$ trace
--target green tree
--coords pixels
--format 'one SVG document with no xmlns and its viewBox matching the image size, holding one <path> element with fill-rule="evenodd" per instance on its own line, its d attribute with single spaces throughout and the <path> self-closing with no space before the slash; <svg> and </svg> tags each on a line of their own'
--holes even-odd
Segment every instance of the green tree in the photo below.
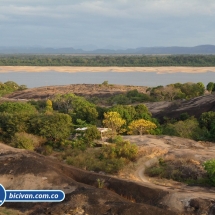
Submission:
<svg viewBox="0 0 215 215">
<path fill-rule="evenodd" d="M 136 104 L 135 109 L 136 113 L 134 118 L 132 119 L 140 119 L 151 120 L 152 117 L 150 116 L 152 116 L 148 109 L 145 105 L 141 104 L 137 105 Z"/>
<path fill-rule="evenodd" d="M 15 113 L 25 113 L 32 114 L 37 112 L 36 108 L 30 104 L 29 103 L 15 102 L 4 102 L 0 104 L 0 112 Z"/>
<path fill-rule="evenodd" d="M 68 138 L 71 132 L 71 128 L 72 124 L 71 117 L 67 114 L 59 113 L 56 113 L 52 114 L 42 114 L 34 115 L 30 120 L 30 132 L 37 135 L 45 137 L 48 140 L 55 142 L 59 142 L 63 140 Z"/>
<path fill-rule="evenodd" d="M 87 122 L 85 123 L 94 124 L 95 124 L 97 120 L 98 114 L 97 110 L 95 105 L 89 102 L 84 98 L 80 97 L 76 97 L 73 102 L 73 108 L 71 112 L 70 113 L 72 116 L 74 124 L 78 118 L 82 120 Z"/>
<path fill-rule="evenodd" d="M 209 177 L 214 186 L 215 186 L 215 159 L 211 159 L 213 160 L 209 160 L 205 162 L 204 163 L 203 165 L 208 174 Z"/>
<path fill-rule="evenodd" d="M 101 135 L 96 126 L 91 126 L 85 131 L 84 136 L 84 137 L 87 142 L 89 146 L 93 146 L 93 142 L 94 140 L 98 140 L 101 139 Z"/>
<path fill-rule="evenodd" d="M 212 92 L 214 88 L 214 86 L 215 86 L 213 82 L 209 82 L 206 87 L 206 89 L 210 92 Z"/>
<path fill-rule="evenodd" d="M 87 122 L 86 123 L 96 124 L 94 123 L 96 122 L 98 115 L 98 113 L 95 105 L 87 101 L 85 98 L 77 96 L 71 93 L 67 93 L 69 94 L 59 95 L 55 96 L 53 99 L 53 103 L 54 109 L 58 110 L 61 112 L 71 115 L 74 123 L 76 124 L 77 119 L 80 119 Z"/>
<path fill-rule="evenodd" d="M 115 112 L 119 113 L 122 119 L 126 120 L 127 125 L 129 123 L 135 118 L 136 112 L 135 108 L 133 106 L 125 105 L 117 105 L 111 108 L 110 109 L 109 111 Z"/>
<path fill-rule="evenodd" d="M 175 122 L 174 124 L 168 123 L 168 124 L 164 126 L 163 133 L 163 134 L 175 136 L 197 140 L 201 140 L 204 138 L 205 134 L 205 130 L 200 128 L 199 125 L 198 121 L 196 118 L 192 117 L 188 119 L 187 120 Z"/>
<path fill-rule="evenodd" d="M 29 126 L 28 122 L 31 116 L 30 114 L 22 113 L 13 113 L 15 114 L 3 112 L 2 114 L 0 111 L 0 137 L 3 138 L 4 141 L 10 141 L 14 134 L 18 132 L 27 132 L 28 128 L 29 130 Z"/>
<path fill-rule="evenodd" d="M 204 127 L 209 130 L 212 128 L 212 125 L 215 121 L 215 112 L 213 111 L 208 111 L 210 112 L 206 112 L 202 113 L 199 119 L 199 123 L 202 128 Z"/>
</svg>

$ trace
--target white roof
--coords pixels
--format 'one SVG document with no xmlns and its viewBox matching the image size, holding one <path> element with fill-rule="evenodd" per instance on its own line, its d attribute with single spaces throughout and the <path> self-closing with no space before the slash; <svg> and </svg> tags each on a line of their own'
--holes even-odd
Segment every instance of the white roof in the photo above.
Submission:
<svg viewBox="0 0 215 215">
<path fill-rule="evenodd" d="M 107 128 L 97 128 L 101 133 L 105 132 L 111 129 Z M 88 129 L 88 127 L 82 127 L 84 128 L 80 128 L 74 129 L 77 131 L 84 131 Z"/>
</svg>

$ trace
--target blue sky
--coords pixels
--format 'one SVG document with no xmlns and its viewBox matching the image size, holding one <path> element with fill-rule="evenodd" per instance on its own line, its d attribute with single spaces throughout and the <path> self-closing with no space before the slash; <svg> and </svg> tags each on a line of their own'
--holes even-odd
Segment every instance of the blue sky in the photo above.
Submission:
<svg viewBox="0 0 215 215">
<path fill-rule="evenodd" d="M 130 48 L 160 46 L 194 46 L 204 44 L 210 44 L 215 45 L 215 0 L 59 0 L 0 0 L 0 46 L 26 46 L 57 47 L 71 47 L 87 49 L 102 48 Z"/>
</svg>

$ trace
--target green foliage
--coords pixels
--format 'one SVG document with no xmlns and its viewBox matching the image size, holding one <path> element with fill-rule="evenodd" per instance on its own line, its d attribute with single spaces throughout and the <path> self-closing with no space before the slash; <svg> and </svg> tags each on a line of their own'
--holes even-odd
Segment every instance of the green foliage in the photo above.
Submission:
<svg viewBox="0 0 215 215">
<path fill-rule="evenodd" d="M 206 130 L 205 133 L 205 140 L 207 140 L 215 142 L 215 112 L 211 111 L 203 113 L 202 113 L 199 119 L 199 123 L 202 129 Z"/>
<path fill-rule="evenodd" d="M 136 113 L 135 108 L 133 106 L 123 105 L 116 105 L 109 109 L 110 112 L 116 112 L 120 114 L 121 118 L 125 120 L 127 124 L 131 122 L 135 117 Z"/>
<path fill-rule="evenodd" d="M 146 94 L 142 93 L 139 93 L 137 89 L 133 89 L 135 90 L 128 91 L 126 95 L 128 99 L 129 98 L 131 101 L 131 103 L 140 102 L 152 101 L 152 97 L 151 99 L 150 96 Z"/>
<path fill-rule="evenodd" d="M 204 95 L 205 89 L 204 84 L 200 82 L 196 83 L 187 83 L 183 84 L 179 83 L 174 84 L 174 88 L 175 87 L 181 90 L 182 94 L 180 98 L 189 99 L 199 96 Z"/>
<path fill-rule="evenodd" d="M 101 135 L 96 126 L 91 126 L 89 127 L 88 128 L 85 132 L 84 135 L 85 142 L 86 140 L 88 144 L 88 146 L 93 146 L 93 142 L 94 140 L 98 140 L 101 139 Z"/>
<path fill-rule="evenodd" d="M 98 178 L 97 180 L 98 186 L 98 188 L 103 188 L 104 186 L 105 180 L 103 179 Z"/>
<path fill-rule="evenodd" d="M 136 106 L 135 105 L 135 109 L 136 113 L 134 119 L 133 117 L 133 121 L 135 119 L 143 119 L 153 121 L 151 116 L 152 116 L 148 109 L 145 105 L 141 104 L 140 104 Z"/>
<path fill-rule="evenodd" d="M 8 56 L 0 56 L 0 66 L 123 66 L 130 67 L 128 66 L 135 67 L 133 66 L 139 67 L 146 66 L 144 67 L 161 66 L 194 66 L 198 67 L 211 66 L 215 66 L 215 56 L 213 55 L 169 55 L 157 56 L 159 55 L 149 56 L 144 55 L 138 56 L 90 56 L 92 57 L 86 56 L 58 55 L 33 55 L 35 56 L 29 55 L 24 56 L 14 55 L 10 55 Z"/>
<path fill-rule="evenodd" d="M 126 95 L 122 94 L 117 94 L 119 95 L 116 95 L 109 99 L 110 100 L 110 104 L 111 104 L 126 105 L 132 103 L 132 102 Z"/>
<path fill-rule="evenodd" d="M 155 98 L 155 99 L 159 101 L 159 100 L 161 101 L 165 100 L 170 101 L 181 98 L 183 93 L 182 93 L 180 89 L 175 87 L 172 83 L 171 85 L 168 85 L 164 87 L 163 86 L 159 86 L 151 89 L 150 91 L 150 95 Z"/>
<path fill-rule="evenodd" d="M 101 156 L 103 158 L 109 159 L 118 158 L 124 158 L 131 161 L 131 160 L 135 160 L 138 152 L 138 149 L 136 145 L 134 144 L 132 144 L 128 141 L 120 141 L 122 142 L 118 142 L 114 145 L 112 145 L 104 146 L 103 149 Z"/>
<path fill-rule="evenodd" d="M 83 151 L 77 149 L 73 149 L 73 150 L 67 152 L 66 155 L 65 154 L 67 164 L 75 166 L 79 168 L 86 169 L 86 170 L 99 172 L 102 171 L 111 174 L 119 172 L 124 166 L 125 164 L 125 159 L 121 158 L 119 159 L 115 158 L 111 159 L 100 159 L 97 153 L 89 151 L 89 150 L 83 152 Z"/>
<path fill-rule="evenodd" d="M 11 114 L 13 113 L 7 113 L 3 112 L 2 114 L 0 111 L 0 134 L 1 138 L 5 141 L 10 141 L 14 134 L 18 132 L 27 132 L 29 128 L 29 126 L 28 122 L 31 116 L 31 115 L 23 113 L 17 113 Z"/>
<path fill-rule="evenodd" d="M 108 81 L 104 81 L 102 84 L 102 85 L 107 86 L 109 85 Z"/>
<path fill-rule="evenodd" d="M 32 100 L 28 101 L 28 103 L 35 107 L 38 111 L 43 112 L 45 111 L 43 111 L 46 107 L 46 101 L 44 100 L 40 100 L 34 101 L 36 100 Z"/>
<path fill-rule="evenodd" d="M 146 174 L 147 174 L 152 177 L 156 177 L 163 178 L 171 179 L 176 181 L 183 182 L 188 184 L 201 185 L 208 185 L 207 175 L 206 174 L 204 170 L 202 170 L 201 166 L 195 163 L 192 159 L 186 158 L 179 158 L 181 159 L 168 160 L 164 160 L 166 159 L 159 160 L 159 163 L 153 166 L 146 169 Z"/>
<path fill-rule="evenodd" d="M 169 123 L 165 124 L 163 128 L 163 134 L 167 135 L 176 136 L 197 140 L 203 140 L 205 135 L 205 130 L 200 128 L 197 119 L 193 117 L 183 121 L 178 121 L 173 124 Z"/>
<path fill-rule="evenodd" d="M 38 147 L 42 145 L 46 140 L 43 138 L 30 134 L 23 132 L 19 132 L 21 133 L 15 133 L 14 137 L 12 138 L 11 145 L 14 147 L 22 149 L 33 150 Z"/>
<path fill-rule="evenodd" d="M 76 125 L 73 126 L 77 128 L 82 128 L 90 126 L 86 123 L 86 121 L 79 119 L 76 120 Z"/>
<path fill-rule="evenodd" d="M 142 104 L 140 104 L 135 106 L 125 105 L 119 105 L 113 106 L 113 107 L 109 109 L 109 111 L 113 111 L 119 113 L 122 118 L 122 119 L 126 120 L 126 124 L 128 125 L 129 123 L 135 119 L 143 119 L 151 121 L 155 121 L 154 120 L 151 115 L 151 114 L 146 106 Z"/>
<path fill-rule="evenodd" d="M 215 112 L 213 111 L 208 111 L 210 112 L 206 112 L 202 113 L 199 119 L 199 123 L 201 127 L 204 127 L 208 129 L 209 130 L 213 129 L 212 128 L 212 126 L 215 121 Z"/>
<path fill-rule="evenodd" d="M 123 142 L 123 140 L 122 136 L 117 135 L 111 139 L 111 142 L 117 144 Z"/>
<path fill-rule="evenodd" d="M 27 88 L 25 85 L 20 85 L 20 86 L 16 83 L 12 81 L 8 81 L 4 83 L 0 82 L 0 97 L 13 92 L 19 90 L 23 90 Z"/>
<path fill-rule="evenodd" d="M 206 89 L 210 92 L 212 92 L 214 88 L 215 84 L 213 82 L 209 82 L 206 87 Z"/>
<path fill-rule="evenodd" d="M 215 159 L 211 159 L 213 160 L 209 160 L 205 162 L 204 163 L 203 165 L 208 174 L 209 177 L 214 186 L 215 186 Z"/>
<path fill-rule="evenodd" d="M 39 114 L 35 115 L 31 118 L 29 122 L 30 126 L 30 132 L 37 135 L 42 136 L 53 142 L 57 142 L 62 140 L 68 138 L 71 132 L 71 126 L 72 121 L 70 116 L 66 114 L 60 113 L 54 113 L 52 114 Z"/>
<path fill-rule="evenodd" d="M 53 105 L 54 109 L 64 113 L 69 114 L 71 115 L 74 123 L 75 124 L 77 123 L 77 119 L 81 119 L 82 120 L 87 122 L 85 123 L 94 124 L 95 124 L 96 121 L 98 116 L 98 113 L 96 109 L 95 105 L 87 101 L 85 98 L 74 95 L 75 94 L 67 93 L 69 94 L 60 95 L 56 95 L 53 99 Z"/>
<path fill-rule="evenodd" d="M 204 95 L 205 89 L 204 84 L 201 82 L 197 82 L 199 83 L 183 83 L 185 84 L 177 83 L 168 85 L 164 87 L 165 86 L 159 86 L 152 88 L 148 89 L 149 92 L 150 90 L 150 96 L 159 101 L 163 101 L 164 100 L 170 101 L 180 99 L 190 99 L 199 96 Z"/>
<path fill-rule="evenodd" d="M 4 102 L 0 104 L 0 112 L 15 113 L 25 113 L 32 114 L 37 112 L 36 108 L 30 104 L 29 103 L 13 102 Z"/>
<path fill-rule="evenodd" d="M 53 147 L 49 145 L 44 145 L 42 149 L 42 152 L 40 152 L 44 155 L 51 155 L 53 151 Z"/>
<path fill-rule="evenodd" d="M 187 113 L 181 113 L 179 119 L 183 121 L 189 119 L 190 117 L 191 116 Z"/>
</svg>

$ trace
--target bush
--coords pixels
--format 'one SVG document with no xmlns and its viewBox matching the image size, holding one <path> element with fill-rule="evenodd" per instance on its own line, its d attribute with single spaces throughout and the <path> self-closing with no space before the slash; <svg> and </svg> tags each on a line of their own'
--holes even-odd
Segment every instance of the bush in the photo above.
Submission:
<svg viewBox="0 0 215 215">
<path fill-rule="evenodd" d="M 120 142 L 115 143 L 117 144 L 112 145 L 108 145 L 103 147 L 101 157 L 104 158 L 108 159 L 112 159 L 119 158 L 117 159 L 124 158 L 129 161 L 135 160 L 138 152 L 138 149 L 136 145 L 134 144 L 132 144 L 128 141 L 124 141 Z"/>
<path fill-rule="evenodd" d="M 213 159 L 211 160 L 206 161 L 203 165 L 205 169 L 206 170 L 209 177 L 209 178 L 215 187 L 215 159 Z"/>
<path fill-rule="evenodd" d="M 53 147 L 49 145 L 45 145 L 42 149 L 42 150 L 41 154 L 46 155 L 51 155 L 53 151 Z"/>
<path fill-rule="evenodd" d="M 87 143 L 87 145 L 92 146 L 93 146 L 94 143 L 93 142 L 94 140 L 98 140 L 101 139 L 101 135 L 96 126 L 91 126 L 85 131 L 84 136 L 84 138 Z"/>
<path fill-rule="evenodd" d="M 154 166 L 147 169 L 146 170 L 146 174 L 147 174 L 152 177 L 157 177 L 171 179 L 176 181 L 195 184 L 199 184 L 206 185 L 205 182 L 207 182 L 207 178 L 206 173 L 199 163 L 196 161 L 192 159 L 186 158 L 180 158 L 171 160 L 173 159 L 167 160 L 169 159 L 160 159 L 158 164 Z"/>
<path fill-rule="evenodd" d="M 85 152 L 75 149 L 77 150 L 73 150 L 69 152 L 71 153 L 67 153 L 66 160 L 67 164 L 75 166 L 79 168 L 86 169 L 86 170 L 99 172 L 101 171 L 112 174 L 115 173 L 119 172 L 124 166 L 126 162 L 125 159 L 121 158 L 120 159 L 116 158 L 110 159 L 99 159 L 99 156 L 95 153 L 91 151 L 85 151 Z"/>
<path fill-rule="evenodd" d="M 46 140 L 44 138 L 30 134 L 23 132 L 19 132 L 21 133 L 15 133 L 14 137 L 12 139 L 11 145 L 14 147 L 22 149 L 32 150 L 32 151 L 36 148 L 42 145 Z"/>
<path fill-rule="evenodd" d="M 181 137 L 186 138 L 197 140 L 203 140 L 205 135 L 205 129 L 201 129 L 198 122 L 196 118 L 191 117 L 191 118 L 188 119 L 184 121 L 180 121 L 176 122 L 173 124 L 169 123 L 164 126 L 163 129 L 163 134 L 173 136 L 177 136 Z"/>
<path fill-rule="evenodd" d="M 14 113 L 16 114 L 11 113 L 7 113 L 3 112 L 4 113 L 0 113 L 0 135 L 1 139 L 5 142 L 10 142 L 15 133 L 20 132 L 27 132 L 29 127 L 29 126 L 28 122 L 31 116 L 31 115 L 23 113 Z"/>
<path fill-rule="evenodd" d="M 32 105 L 28 103 L 14 102 L 4 102 L 0 104 L 0 112 L 5 112 L 14 114 L 15 113 L 25 113 L 32 114 L 37 112 L 36 108 Z"/>
</svg>

